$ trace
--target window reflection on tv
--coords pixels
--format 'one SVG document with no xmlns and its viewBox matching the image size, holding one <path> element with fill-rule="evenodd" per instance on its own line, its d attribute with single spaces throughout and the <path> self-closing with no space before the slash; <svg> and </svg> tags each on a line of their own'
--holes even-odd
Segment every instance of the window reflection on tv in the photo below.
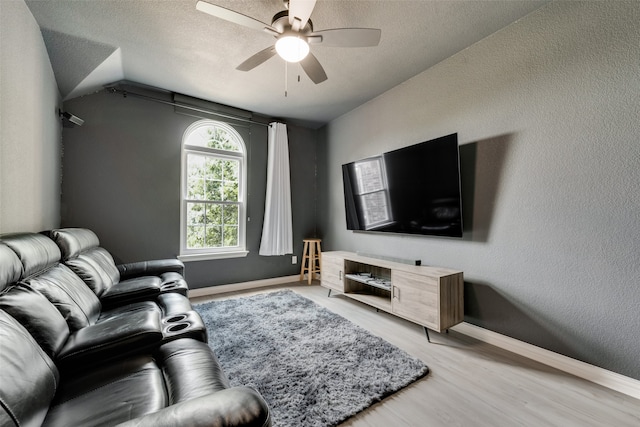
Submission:
<svg viewBox="0 0 640 427">
<path fill-rule="evenodd" d="M 462 237 L 462 219 L 458 144 L 457 133 L 391 151 L 378 156 L 352 162 L 342 166 L 346 214 L 347 229 L 352 230 L 458 237 Z"/>
</svg>

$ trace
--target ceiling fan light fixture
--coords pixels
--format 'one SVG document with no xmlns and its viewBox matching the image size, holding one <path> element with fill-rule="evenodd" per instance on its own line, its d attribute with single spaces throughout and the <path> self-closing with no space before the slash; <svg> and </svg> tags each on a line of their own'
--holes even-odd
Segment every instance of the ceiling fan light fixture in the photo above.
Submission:
<svg viewBox="0 0 640 427">
<path fill-rule="evenodd" d="M 309 52 L 309 46 L 305 39 L 297 35 L 286 35 L 279 38 L 276 43 L 275 46 L 277 52 L 286 62 L 299 62 L 307 56 Z"/>
</svg>

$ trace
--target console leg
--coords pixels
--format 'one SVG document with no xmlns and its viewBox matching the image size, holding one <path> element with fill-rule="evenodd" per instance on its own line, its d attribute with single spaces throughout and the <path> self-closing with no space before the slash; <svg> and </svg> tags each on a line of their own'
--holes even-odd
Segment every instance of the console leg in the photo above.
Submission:
<svg viewBox="0 0 640 427">
<path fill-rule="evenodd" d="M 329 289 L 328 293 L 328 297 L 332 296 L 331 295 L 331 289 Z"/>
<path fill-rule="evenodd" d="M 429 330 L 425 327 L 423 327 L 427 338 L 428 342 L 431 343 L 428 331 Z"/>
</svg>

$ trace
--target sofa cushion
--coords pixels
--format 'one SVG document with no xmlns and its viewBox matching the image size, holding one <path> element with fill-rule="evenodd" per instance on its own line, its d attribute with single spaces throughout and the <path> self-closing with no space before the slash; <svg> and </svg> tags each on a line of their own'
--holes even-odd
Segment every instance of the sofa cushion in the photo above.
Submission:
<svg viewBox="0 0 640 427">
<path fill-rule="evenodd" d="M 59 375 L 56 367 L 51 360 L 30 335 L 17 321 L 4 311 L 0 311 L 0 425 L 4 426 L 13 425 L 29 426 L 34 425 L 39 426 L 43 421 L 58 386 Z"/>
<path fill-rule="evenodd" d="M 92 261 L 85 258 L 76 257 L 65 261 L 65 264 L 77 275 L 81 278 L 98 297 L 113 284 L 108 275 L 98 266 Z"/>
<path fill-rule="evenodd" d="M 36 290 L 20 284 L 11 287 L 0 294 L 0 308 L 8 313 L 27 329 L 31 335 L 50 358 L 54 359 L 64 344 L 70 333 L 69 328 L 62 315 L 46 297 Z"/>
<path fill-rule="evenodd" d="M 85 427 L 110 426 L 160 410 L 168 405 L 168 401 L 162 372 L 151 356 L 137 356 L 110 363 L 65 377 L 51 406 L 43 425 L 56 427 L 81 426 Z"/>
<path fill-rule="evenodd" d="M 107 250 L 99 246 L 100 242 L 96 234 L 92 230 L 81 228 L 66 228 L 49 231 L 49 235 L 60 249 L 62 254 L 62 258 L 65 262 L 84 255 L 95 264 L 99 265 L 110 278 L 113 285 L 119 281 L 119 272 L 111 255 Z"/>
<path fill-rule="evenodd" d="M 55 264 L 60 261 L 61 255 L 59 248 L 52 240 L 41 234 L 33 233 L 18 233 L 1 236 L 1 241 L 12 249 L 17 255 L 23 266 L 23 272 L 22 277 L 27 277 L 45 269 Z"/>
<path fill-rule="evenodd" d="M 103 269 L 105 273 L 109 278 L 113 285 L 120 281 L 120 274 L 118 269 L 115 264 L 114 260 L 110 253 L 105 249 L 101 247 L 97 247 L 86 251 L 78 256 L 92 260 Z"/>
<path fill-rule="evenodd" d="M 52 302 L 64 317 L 71 331 L 76 330 L 94 323 L 97 319 L 100 313 L 101 305 L 97 297 L 82 280 L 63 264 L 58 264 L 53 267 L 37 275 L 25 280 L 26 284 L 46 296 L 48 300 Z"/>
<path fill-rule="evenodd" d="M 9 285 L 18 281 L 22 277 L 23 267 L 21 262 L 16 253 L 11 248 L 0 242 L 0 291 Z"/>
<path fill-rule="evenodd" d="M 119 273 L 112 260 L 111 255 L 102 248 L 92 248 L 72 258 L 67 259 L 63 262 L 86 283 L 92 290 L 99 297 L 119 281 Z"/>
</svg>

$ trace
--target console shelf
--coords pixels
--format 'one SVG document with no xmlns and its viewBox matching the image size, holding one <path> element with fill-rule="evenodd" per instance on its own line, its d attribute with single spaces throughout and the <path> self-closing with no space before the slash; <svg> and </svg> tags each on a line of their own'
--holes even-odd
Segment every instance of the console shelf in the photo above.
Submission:
<svg viewBox="0 0 640 427">
<path fill-rule="evenodd" d="M 322 253 L 323 269 L 321 276 L 321 286 L 344 294 L 345 296 L 419 324 L 434 331 L 441 332 L 463 321 L 463 273 L 457 270 L 435 267 L 410 265 L 399 262 L 362 256 L 349 252 L 333 251 Z"/>
<path fill-rule="evenodd" d="M 391 284 L 389 280 L 383 279 L 378 278 L 370 276 L 363 276 L 359 274 L 344 274 L 347 279 L 356 281 L 367 285 L 373 287 L 389 291 L 391 290 Z"/>
</svg>

